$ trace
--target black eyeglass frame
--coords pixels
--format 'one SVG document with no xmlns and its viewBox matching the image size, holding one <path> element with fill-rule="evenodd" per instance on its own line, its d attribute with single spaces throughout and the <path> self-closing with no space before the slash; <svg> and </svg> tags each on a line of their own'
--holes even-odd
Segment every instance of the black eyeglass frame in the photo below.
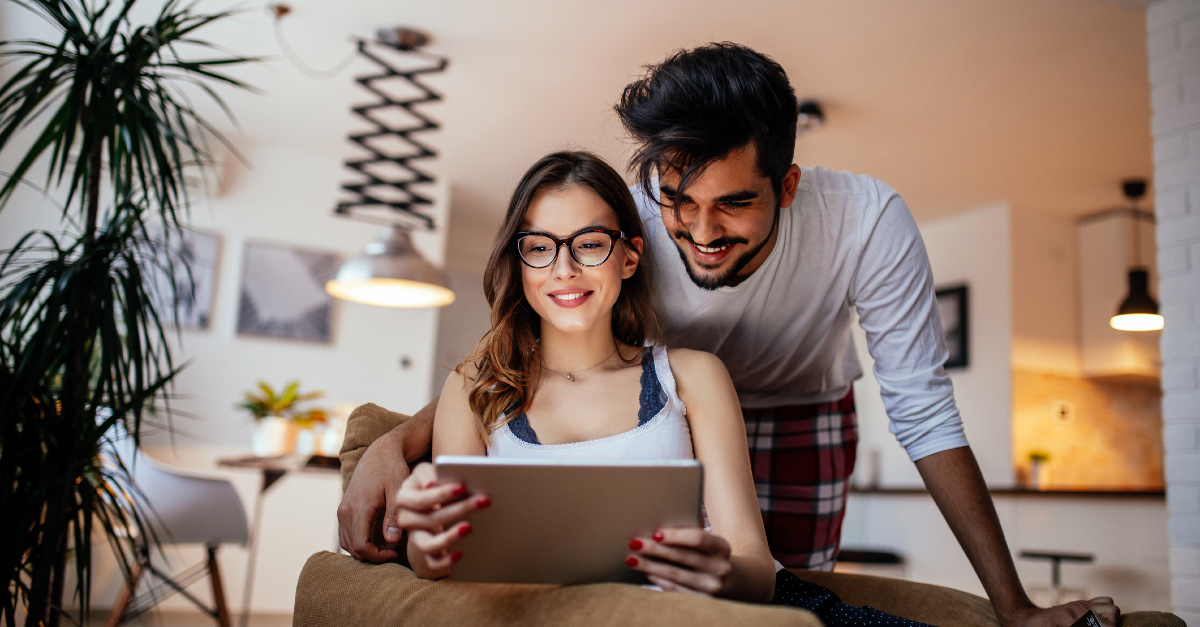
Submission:
<svg viewBox="0 0 1200 627">
<path fill-rule="evenodd" d="M 524 265 L 536 269 L 542 269 L 552 266 L 556 261 L 560 250 L 565 245 L 574 261 L 584 267 L 597 267 L 608 261 L 618 241 L 626 239 L 625 234 L 620 230 L 597 228 L 585 228 L 565 238 L 558 238 L 548 233 L 528 231 L 515 233 L 514 242 L 518 249 L 518 257 Z M 608 235 L 612 241 L 612 245 L 604 259 L 594 264 L 587 264 L 578 259 L 573 248 L 573 240 L 582 234 L 601 233 Z M 528 262 L 521 253 L 520 241 L 527 236 L 538 236 L 547 238 L 555 242 L 555 251 L 549 263 L 543 266 L 536 266 Z"/>
</svg>

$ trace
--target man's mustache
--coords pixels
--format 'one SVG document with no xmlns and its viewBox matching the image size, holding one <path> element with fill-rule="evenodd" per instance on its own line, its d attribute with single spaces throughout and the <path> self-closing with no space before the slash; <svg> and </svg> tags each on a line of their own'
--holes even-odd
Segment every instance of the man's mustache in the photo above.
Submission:
<svg viewBox="0 0 1200 627">
<path fill-rule="evenodd" d="M 697 244 L 688 231 L 680 229 L 674 232 L 673 236 L 677 239 L 683 239 L 694 245 L 703 246 L 707 248 L 723 248 L 735 244 L 749 244 L 748 240 L 738 237 L 722 237 L 707 243 L 701 244 Z"/>
</svg>

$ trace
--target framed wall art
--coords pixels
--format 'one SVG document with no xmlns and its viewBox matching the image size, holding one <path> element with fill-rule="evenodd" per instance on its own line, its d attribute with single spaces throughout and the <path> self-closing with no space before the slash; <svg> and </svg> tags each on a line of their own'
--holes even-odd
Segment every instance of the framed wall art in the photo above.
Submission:
<svg viewBox="0 0 1200 627">
<path fill-rule="evenodd" d="M 217 234 L 186 228 L 168 238 L 161 230 L 150 236 L 159 251 L 161 264 L 150 270 L 152 293 L 156 310 L 164 323 L 191 330 L 204 330 L 210 328 L 221 247 L 221 238 Z M 165 269 L 168 262 L 173 269 L 170 273 Z"/>
<path fill-rule="evenodd" d="M 277 338 L 322 343 L 332 343 L 335 318 L 336 300 L 325 292 L 324 284 L 335 276 L 341 260 L 338 254 L 307 250 L 287 245 L 248 241 L 244 250 L 242 279 L 238 308 L 237 331 L 239 335 Z"/>
<path fill-rule="evenodd" d="M 969 364 L 969 290 L 966 285 L 936 289 L 936 298 L 945 340 L 949 350 L 949 357 L 945 364 L 945 369 L 966 368 Z"/>
</svg>

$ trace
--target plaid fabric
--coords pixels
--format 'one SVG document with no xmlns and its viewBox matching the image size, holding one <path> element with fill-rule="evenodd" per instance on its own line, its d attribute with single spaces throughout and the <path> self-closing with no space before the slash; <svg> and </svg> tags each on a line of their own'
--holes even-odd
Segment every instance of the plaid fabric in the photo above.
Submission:
<svg viewBox="0 0 1200 627">
<path fill-rule="evenodd" d="M 857 440 L 855 407 L 852 388 L 842 400 L 823 403 L 742 410 L 747 432 L 751 464 L 770 549 L 774 557 L 784 566 L 814 570 L 832 570 L 837 557 L 849 478 L 854 466 Z"/>
</svg>

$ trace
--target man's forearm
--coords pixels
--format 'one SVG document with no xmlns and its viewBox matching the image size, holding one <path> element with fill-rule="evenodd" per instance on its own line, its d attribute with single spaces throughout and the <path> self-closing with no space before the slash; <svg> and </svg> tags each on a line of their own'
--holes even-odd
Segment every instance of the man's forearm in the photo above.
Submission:
<svg viewBox="0 0 1200 627">
<path fill-rule="evenodd" d="M 973 453 L 968 446 L 939 452 L 918 460 L 916 465 L 926 485 L 981 581 L 1003 625 L 1017 624 L 1033 606 L 1022 588 L 993 503 Z"/>
<path fill-rule="evenodd" d="M 439 397 L 435 397 L 431 402 L 414 414 L 410 418 L 393 429 L 388 435 L 398 440 L 397 444 L 406 462 L 411 465 L 423 458 L 430 452 L 431 448 L 433 424 Z"/>
</svg>

